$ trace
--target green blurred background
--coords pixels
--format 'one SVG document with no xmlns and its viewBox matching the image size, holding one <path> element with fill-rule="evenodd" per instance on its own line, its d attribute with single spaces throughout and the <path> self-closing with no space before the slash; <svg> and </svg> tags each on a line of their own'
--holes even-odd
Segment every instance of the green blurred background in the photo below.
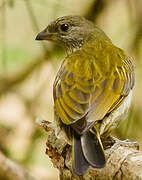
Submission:
<svg viewBox="0 0 142 180">
<path fill-rule="evenodd" d="M 106 33 L 112 40 L 114 44 L 125 50 L 127 54 L 133 57 L 135 63 L 136 81 L 133 98 L 132 106 L 128 117 L 114 133 L 118 137 L 122 139 L 128 138 L 134 141 L 138 141 L 141 147 L 142 143 L 142 99 L 141 95 L 142 91 L 142 82 L 141 80 L 142 72 L 142 1 L 141 0 L 82 0 L 0 0 L 0 149 L 6 156 L 29 170 L 29 172 L 39 179 L 44 180 L 58 180 L 58 172 L 52 165 L 49 158 L 45 155 L 46 143 L 46 134 L 37 128 L 35 121 L 36 117 L 40 117 L 53 122 L 53 109 L 52 86 L 55 76 L 63 59 L 66 55 L 63 49 L 52 43 L 48 42 L 38 42 L 34 40 L 38 32 L 45 28 L 49 22 L 60 16 L 74 14 L 81 15 L 91 20 L 106 32 Z"/>
</svg>

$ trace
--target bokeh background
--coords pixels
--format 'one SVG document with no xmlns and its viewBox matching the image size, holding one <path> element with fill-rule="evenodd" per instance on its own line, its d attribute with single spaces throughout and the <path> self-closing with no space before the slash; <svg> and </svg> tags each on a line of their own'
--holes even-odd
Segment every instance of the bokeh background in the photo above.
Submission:
<svg viewBox="0 0 142 180">
<path fill-rule="evenodd" d="M 44 29 L 49 22 L 60 16 L 75 14 L 83 16 L 91 20 L 106 32 L 106 33 L 112 40 L 114 44 L 125 50 L 134 59 L 136 76 L 136 82 L 134 92 L 132 105 L 128 117 L 114 133 L 118 137 L 122 139 L 128 138 L 134 141 L 138 141 L 141 148 L 142 146 L 142 65 L 142 0 L 88 0 L 4 0 L 0 0 L 0 151 L 4 153 L 6 157 L 19 164 L 40 180 L 58 180 L 58 172 L 52 165 L 49 158 L 45 155 L 46 143 L 46 134 L 39 129 L 35 122 L 36 116 L 53 122 L 53 109 L 52 86 L 55 76 L 63 59 L 66 55 L 63 49 L 52 43 L 35 41 L 37 33 Z"/>
</svg>

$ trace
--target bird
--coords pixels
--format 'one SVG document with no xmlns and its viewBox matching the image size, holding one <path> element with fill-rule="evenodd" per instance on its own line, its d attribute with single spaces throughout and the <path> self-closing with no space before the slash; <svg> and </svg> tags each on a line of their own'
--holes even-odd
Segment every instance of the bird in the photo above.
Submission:
<svg viewBox="0 0 142 180">
<path fill-rule="evenodd" d="M 36 36 L 36 40 L 46 40 L 55 42 L 66 49 L 67 55 L 63 61 L 55 79 L 53 86 L 54 109 L 55 115 L 55 121 L 60 130 L 64 132 L 69 142 L 71 142 L 72 148 L 72 165 L 73 173 L 77 175 L 84 175 L 89 168 L 104 168 L 106 164 L 105 152 L 102 139 L 109 137 L 113 129 L 117 127 L 121 119 L 126 115 L 131 104 L 132 92 L 135 82 L 134 64 L 132 58 L 127 55 L 123 50 L 113 44 L 110 38 L 105 33 L 105 32 L 98 27 L 92 22 L 80 16 L 74 15 L 60 17 L 53 21 L 42 31 Z"/>
</svg>

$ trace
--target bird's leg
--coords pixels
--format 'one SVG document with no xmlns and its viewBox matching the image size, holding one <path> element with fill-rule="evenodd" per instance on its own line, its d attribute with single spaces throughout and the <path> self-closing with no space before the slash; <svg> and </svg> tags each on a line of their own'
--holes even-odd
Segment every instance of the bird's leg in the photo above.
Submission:
<svg viewBox="0 0 142 180">
<path fill-rule="evenodd" d="M 114 145 L 116 141 L 114 140 L 112 136 L 108 136 L 107 138 L 101 137 L 102 142 L 104 149 L 105 150 L 110 148 Z"/>
<path fill-rule="evenodd" d="M 103 143 L 104 149 L 108 151 L 105 152 L 107 153 L 107 157 L 109 157 L 117 148 L 121 146 L 126 147 L 133 148 L 138 150 L 139 148 L 139 144 L 137 142 L 133 142 L 128 139 L 124 140 L 120 140 L 114 137 L 110 136 L 105 139 L 101 141 L 103 141 Z"/>
</svg>

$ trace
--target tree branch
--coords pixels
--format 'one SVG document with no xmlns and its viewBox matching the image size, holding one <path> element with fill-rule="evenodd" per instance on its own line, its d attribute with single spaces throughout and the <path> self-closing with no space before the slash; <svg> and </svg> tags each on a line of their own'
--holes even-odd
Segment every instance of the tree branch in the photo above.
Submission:
<svg viewBox="0 0 142 180">
<path fill-rule="evenodd" d="M 36 180 L 35 178 L 30 175 L 30 174 L 17 164 L 13 162 L 7 158 L 0 152 L 0 179 L 7 180 Z"/>
<path fill-rule="evenodd" d="M 85 175 L 81 176 L 77 176 L 72 174 L 72 158 L 71 147 L 64 139 L 60 139 L 56 137 L 55 132 L 55 127 L 54 123 L 51 123 L 47 121 L 38 121 L 38 124 L 45 130 L 48 135 L 48 137 L 46 145 L 47 145 L 46 153 L 50 158 L 54 166 L 54 167 L 58 169 L 60 174 L 60 179 L 64 180 L 65 179 L 70 180 L 68 179 L 75 180 L 88 180 L 92 179 L 103 180 L 115 180 L 126 179 L 133 180 L 135 179 L 142 180 L 142 153 L 139 151 L 133 148 L 126 146 L 119 145 L 110 155 L 109 151 L 111 150 L 106 150 L 105 152 L 107 160 L 107 163 L 105 168 L 101 169 L 96 169 L 90 168 Z"/>
</svg>

